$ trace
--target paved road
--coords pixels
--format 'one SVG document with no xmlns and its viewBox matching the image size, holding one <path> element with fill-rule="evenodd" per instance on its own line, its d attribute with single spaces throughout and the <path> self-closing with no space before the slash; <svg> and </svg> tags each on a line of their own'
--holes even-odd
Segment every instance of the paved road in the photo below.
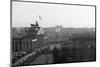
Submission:
<svg viewBox="0 0 100 67">
<path fill-rule="evenodd" d="M 52 54 L 43 54 L 41 55 L 31 63 L 29 63 L 33 65 L 38 64 L 44 64 L 53 63 L 53 58 Z"/>
<path fill-rule="evenodd" d="M 34 50 L 35 51 L 23 57 L 24 57 L 18 60 L 18 61 L 16 61 L 16 63 L 13 64 L 15 67 L 16 65 L 23 65 L 24 63 L 27 65 L 27 64 L 29 64 L 30 62 L 34 61 L 34 60 L 37 61 L 38 59 L 37 57 L 39 56 L 39 59 L 41 59 L 41 57 L 45 57 L 46 55 L 42 55 L 43 53 L 49 53 L 48 51 L 52 51 L 56 47 L 60 49 L 61 46 L 60 46 L 60 44 L 52 44 L 52 45 L 43 46 L 43 47 L 37 48 Z M 52 56 L 50 55 L 52 61 Z M 48 63 L 50 62 L 48 61 Z M 33 58 L 32 58 L 33 57 Z M 37 58 L 37 59 L 36 58 Z M 35 59 L 36 59 L 36 60 Z"/>
</svg>

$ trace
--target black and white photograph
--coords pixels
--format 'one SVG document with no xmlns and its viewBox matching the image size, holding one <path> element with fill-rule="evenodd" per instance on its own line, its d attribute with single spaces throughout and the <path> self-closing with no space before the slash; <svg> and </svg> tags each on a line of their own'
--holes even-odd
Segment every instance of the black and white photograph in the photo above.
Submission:
<svg viewBox="0 0 100 67">
<path fill-rule="evenodd" d="M 76 4 L 62 3 L 48 2 L 30 1 L 16 0 L 12 0 L 11 3 L 11 26 L 11 65 L 12 67 L 23 66 L 29 66 L 55 64 L 64 64 L 71 63 L 90 62 L 95 62 L 96 60 L 96 6 L 94 5 L 86 5 Z"/>
</svg>

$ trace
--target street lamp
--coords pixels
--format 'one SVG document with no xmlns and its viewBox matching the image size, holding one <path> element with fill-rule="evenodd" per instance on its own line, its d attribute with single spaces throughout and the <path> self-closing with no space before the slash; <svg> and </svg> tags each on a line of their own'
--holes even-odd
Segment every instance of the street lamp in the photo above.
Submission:
<svg viewBox="0 0 100 67">
<path fill-rule="evenodd" d="M 46 65 L 48 62 L 48 55 L 46 50 Z M 44 47 L 45 46 L 47 46 L 46 43 L 46 41 L 47 37 L 44 37 L 45 43 Z"/>
</svg>

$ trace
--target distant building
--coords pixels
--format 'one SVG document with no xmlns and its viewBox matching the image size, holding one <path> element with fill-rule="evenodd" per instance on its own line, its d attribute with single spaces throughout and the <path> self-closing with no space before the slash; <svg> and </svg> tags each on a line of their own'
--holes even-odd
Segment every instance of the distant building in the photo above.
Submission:
<svg viewBox="0 0 100 67">
<path fill-rule="evenodd" d="M 55 25 L 55 30 L 56 32 L 60 32 L 63 27 L 61 26 L 63 25 L 57 25 L 56 27 Z"/>
</svg>

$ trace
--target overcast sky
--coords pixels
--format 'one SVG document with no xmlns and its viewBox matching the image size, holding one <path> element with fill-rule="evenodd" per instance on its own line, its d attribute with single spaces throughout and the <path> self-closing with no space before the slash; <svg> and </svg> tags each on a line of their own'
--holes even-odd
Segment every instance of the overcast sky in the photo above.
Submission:
<svg viewBox="0 0 100 67">
<path fill-rule="evenodd" d="M 38 21 L 39 21 L 39 23 L 41 27 L 49 27 L 57 25 L 61 25 L 65 27 L 95 27 L 95 9 L 94 7 L 86 6 L 81 6 L 67 5 L 51 4 L 36 3 L 22 2 L 13 2 L 12 5 L 12 26 L 15 27 L 25 27 L 30 26 L 30 23 L 35 23 L 36 19 Z M 40 21 L 39 20 L 39 16 L 41 16 L 41 20 Z"/>
</svg>

